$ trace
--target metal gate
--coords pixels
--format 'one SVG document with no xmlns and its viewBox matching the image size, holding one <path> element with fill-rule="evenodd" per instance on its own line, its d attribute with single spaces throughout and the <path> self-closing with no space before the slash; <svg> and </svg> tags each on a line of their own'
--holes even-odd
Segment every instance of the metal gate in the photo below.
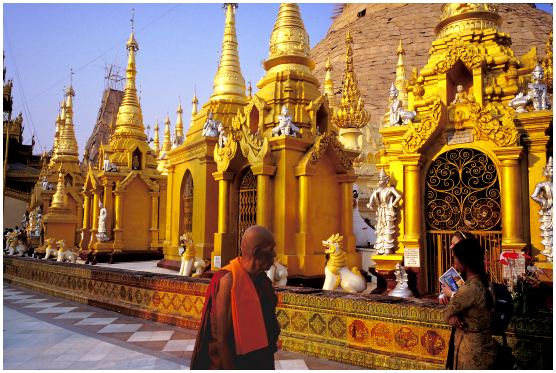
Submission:
<svg viewBox="0 0 556 373">
<path fill-rule="evenodd" d="M 428 277 L 428 292 L 439 292 L 438 277 L 452 265 L 452 260 L 449 248 L 450 244 L 450 235 L 456 231 L 463 231 L 470 232 L 478 238 L 485 251 L 492 280 L 496 281 L 500 279 L 501 269 L 497 260 L 500 254 L 501 236 L 501 213 L 499 180 L 495 166 L 491 160 L 483 153 L 475 149 L 463 148 L 448 151 L 437 157 L 430 166 L 426 174 L 425 191 L 425 210 Z"/>
<path fill-rule="evenodd" d="M 188 170 L 185 175 L 182 200 L 183 205 L 182 216 L 183 221 L 182 224 L 182 233 L 192 232 L 193 210 L 193 179 L 191 174 Z"/>
<path fill-rule="evenodd" d="M 257 196 L 257 180 L 249 167 L 241 178 L 239 187 L 238 206 L 237 255 L 240 255 L 241 239 L 246 229 L 250 226 L 256 224 Z"/>
</svg>

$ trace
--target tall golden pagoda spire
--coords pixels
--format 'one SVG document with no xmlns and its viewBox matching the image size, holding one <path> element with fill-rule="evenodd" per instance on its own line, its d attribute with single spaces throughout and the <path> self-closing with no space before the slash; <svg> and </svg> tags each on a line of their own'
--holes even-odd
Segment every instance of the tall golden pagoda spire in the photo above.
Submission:
<svg viewBox="0 0 556 373">
<path fill-rule="evenodd" d="M 314 66 L 314 62 L 310 57 L 310 49 L 309 36 L 305 29 L 300 13 L 299 6 L 293 3 L 281 3 L 279 10 L 270 39 L 269 58 L 264 63 L 264 67 L 267 71 L 273 68 L 273 67 L 291 63 L 298 64 L 306 68 L 297 67 L 310 73 Z"/>
<path fill-rule="evenodd" d="M 171 144 L 170 125 L 170 120 L 168 115 L 167 114 L 165 120 L 164 135 L 162 149 L 163 152 L 167 152 L 172 149 L 171 148 Z"/>
<path fill-rule="evenodd" d="M 68 203 L 67 194 L 65 188 L 64 176 L 62 170 L 61 165 L 58 174 L 58 180 L 55 194 L 53 195 L 51 204 L 51 208 L 58 209 L 62 209 L 67 207 L 67 201 Z"/>
<path fill-rule="evenodd" d="M 128 40 L 126 47 L 128 51 L 128 61 L 126 71 L 126 84 L 122 101 L 118 111 L 116 123 L 116 128 L 114 133 L 114 137 L 132 137 L 141 140 L 146 141 L 146 137 L 141 108 L 139 102 L 137 95 L 136 82 L 136 70 L 135 53 L 139 50 L 139 46 L 134 36 L 133 23 L 132 19 L 132 31 Z"/>
<path fill-rule="evenodd" d="M 154 126 L 153 145 L 154 156 L 155 155 L 157 157 L 160 151 L 159 136 L 159 128 L 158 119 L 157 119 Z"/>
<path fill-rule="evenodd" d="M 210 98 L 211 101 L 226 99 L 241 103 L 245 103 L 245 81 L 242 75 L 240 67 L 235 22 L 235 10 L 238 5 L 229 3 L 224 5 L 226 8 L 226 16 L 224 34 L 222 45 L 222 51 L 217 73 L 214 79 L 213 92 Z"/>
<path fill-rule="evenodd" d="M 324 93 L 327 94 L 330 109 L 335 109 L 336 107 L 335 97 L 334 92 L 334 83 L 331 76 L 332 66 L 330 61 L 330 57 L 327 57 L 325 64 L 325 70 L 326 72 L 324 82 Z"/>
<path fill-rule="evenodd" d="M 62 106 L 65 105 L 65 101 L 63 104 L 60 104 L 59 111 L 56 118 L 55 127 L 55 132 L 54 139 L 53 143 L 52 156 L 49 163 L 49 168 L 53 167 L 55 159 L 58 157 L 59 140 L 61 131 L 62 124 L 62 120 L 61 115 Z"/>
<path fill-rule="evenodd" d="M 184 134 L 183 131 L 183 115 L 182 117 L 183 111 L 182 107 L 181 102 L 180 102 L 177 109 L 177 117 L 175 129 L 175 137 L 177 141 L 183 141 Z"/>
<path fill-rule="evenodd" d="M 408 82 L 406 78 L 404 58 L 405 52 L 402 45 L 402 41 L 400 38 L 399 45 L 397 50 L 398 60 L 396 70 L 395 86 L 399 93 L 399 99 L 403 102 L 403 107 L 407 107 L 408 98 L 407 89 Z"/>
<path fill-rule="evenodd" d="M 346 65 L 344 74 L 341 101 L 339 106 L 332 116 L 331 121 L 337 128 L 362 128 L 368 123 L 370 116 L 368 112 L 364 108 L 364 104 L 357 86 L 353 63 L 353 51 L 352 49 L 353 39 L 349 30 L 346 35 L 346 54 L 345 59 Z"/>
<path fill-rule="evenodd" d="M 198 107 L 197 109 L 198 103 L 198 99 L 195 91 L 192 101 L 192 107 L 191 120 L 193 123 L 193 119 L 197 113 Z"/>
<path fill-rule="evenodd" d="M 66 97 L 64 115 L 65 119 L 61 128 L 58 147 L 58 158 L 62 158 L 64 162 L 79 162 L 78 157 L 78 146 L 75 135 L 73 120 L 73 96 L 75 96 L 75 92 L 71 84 L 66 91 Z"/>
</svg>

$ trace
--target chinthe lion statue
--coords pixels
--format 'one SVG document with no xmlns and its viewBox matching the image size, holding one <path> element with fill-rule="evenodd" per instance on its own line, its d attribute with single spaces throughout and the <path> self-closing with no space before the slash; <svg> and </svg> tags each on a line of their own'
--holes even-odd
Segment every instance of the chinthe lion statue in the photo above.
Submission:
<svg viewBox="0 0 556 373">
<path fill-rule="evenodd" d="M 66 261 L 71 263 L 75 263 L 77 259 L 77 255 L 70 249 L 66 248 L 65 241 L 60 239 L 57 243 L 58 247 L 57 258 L 57 262 L 64 262 Z"/>
<path fill-rule="evenodd" d="M 25 254 L 28 250 L 28 248 L 20 239 L 17 232 L 10 232 L 7 236 L 7 244 L 8 250 L 7 254 L 10 255 L 20 256 L 24 256 Z"/>
<path fill-rule="evenodd" d="M 58 253 L 57 246 L 54 238 L 48 238 L 44 241 L 46 242 L 45 257 L 42 259 L 57 258 Z"/>
<path fill-rule="evenodd" d="M 273 285 L 286 286 L 288 273 L 287 268 L 283 265 L 277 260 L 275 260 L 270 269 L 266 273 L 270 280 L 272 281 Z"/>
<path fill-rule="evenodd" d="M 193 240 L 190 233 L 185 233 L 180 237 L 180 241 L 182 245 L 180 248 L 179 253 L 181 257 L 181 264 L 179 274 L 181 276 L 190 276 L 195 268 L 195 272 L 191 277 L 200 277 L 206 268 L 207 264 L 204 259 L 195 256 L 195 249 Z"/>
<path fill-rule="evenodd" d="M 346 254 L 342 246 L 343 235 L 342 237 L 338 233 L 330 236 L 326 241 L 321 241 L 325 247 L 325 253 L 329 255 L 329 259 L 325 269 L 325 281 L 323 286 L 323 290 L 335 290 L 339 285 L 344 290 L 351 293 L 359 293 L 364 291 L 367 286 L 365 278 L 362 276 L 357 267 L 353 267 L 351 271 L 348 268 L 346 264 Z"/>
</svg>

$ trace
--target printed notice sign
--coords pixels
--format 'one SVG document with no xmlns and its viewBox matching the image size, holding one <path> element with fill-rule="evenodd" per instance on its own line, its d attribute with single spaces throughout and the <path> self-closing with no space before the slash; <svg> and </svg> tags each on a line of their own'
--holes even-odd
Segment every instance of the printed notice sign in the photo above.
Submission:
<svg viewBox="0 0 556 373">
<path fill-rule="evenodd" d="M 420 259 L 419 248 L 413 248 L 408 247 L 404 248 L 404 266 L 407 267 L 420 267 Z"/>
<path fill-rule="evenodd" d="M 213 268 L 221 268 L 221 256 L 214 256 L 213 259 Z"/>
<path fill-rule="evenodd" d="M 463 129 L 465 130 L 449 131 L 447 133 L 447 144 L 450 145 L 462 144 L 466 143 L 470 143 L 474 141 L 473 133 L 473 129 Z"/>
</svg>

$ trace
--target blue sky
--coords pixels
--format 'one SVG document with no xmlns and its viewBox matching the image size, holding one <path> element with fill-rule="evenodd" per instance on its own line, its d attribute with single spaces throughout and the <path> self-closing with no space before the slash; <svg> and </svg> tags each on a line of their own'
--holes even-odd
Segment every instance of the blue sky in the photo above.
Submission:
<svg viewBox="0 0 556 373">
<path fill-rule="evenodd" d="M 126 51 L 125 44 L 130 33 L 131 8 L 135 8 L 135 20 L 136 38 L 140 46 L 137 58 L 138 82 L 145 125 L 151 125 L 151 137 L 154 121 L 158 118 L 162 130 L 165 115 L 169 114 L 173 129 L 176 118 L 176 110 L 180 96 L 184 111 L 184 123 L 188 126 L 192 95 L 196 87 L 200 105 L 206 102 L 212 91 L 212 85 L 220 55 L 225 15 L 221 4 L 3 4 L 3 47 L 6 57 L 7 77 L 14 80 L 14 110 L 23 112 L 25 127 L 25 142 L 30 142 L 32 132 L 36 132 L 35 154 L 51 148 L 54 134 L 54 124 L 64 87 L 69 83 L 71 67 L 74 71 L 73 84 L 76 94 L 74 101 L 74 120 L 80 154 L 83 154 L 86 141 L 94 127 L 104 87 L 105 66 L 109 64 L 120 65 L 125 76 Z M 269 38 L 278 10 L 279 4 L 249 4 L 240 4 L 236 14 L 236 22 L 241 69 L 246 82 L 252 81 L 253 89 L 264 73 L 261 63 L 268 55 Z M 335 4 L 321 4 L 300 4 L 302 17 L 313 46 L 327 34 Z M 536 4 L 541 8 L 552 13 L 552 4 Z"/>
</svg>

